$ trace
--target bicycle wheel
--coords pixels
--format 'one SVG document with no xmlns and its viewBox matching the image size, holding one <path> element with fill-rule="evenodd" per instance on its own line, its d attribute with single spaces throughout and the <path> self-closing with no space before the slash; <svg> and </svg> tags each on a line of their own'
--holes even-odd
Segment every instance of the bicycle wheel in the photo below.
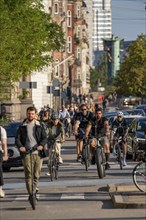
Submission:
<svg viewBox="0 0 146 220">
<path fill-rule="evenodd" d="M 55 169 L 55 178 L 57 181 L 58 177 L 58 171 L 59 167 L 58 164 L 56 164 Z"/>
<path fill-rule="evenodd" d="M 120 145 L 118 145 L 117 148 L 117 156 L 120 167 L 121 171 L 123 169 L 123 165 L 122 158 Z"/>
<path fill-rule="evenodd" d="M 133 181 L 135 185 L 141 192 L 145 192 L 146 194 L 146 162 L 139 162 L 135 167 L 133 170 L 132 177 L 133 175 Z"/>
<path fill-rule="evenodd" d="M 86 171 L 88 171 L 89 163 L 89 145 L 85 145 L 84 154 L 85 163 L 85 167 Z"/>
<path fill-rule="evenodd" d="M 102 149 L 98 147 L 97 146 L 95 153 L 95 157 L 97 168 L 98 175 L 101 180 L 105 175 L 104 164 L 103 164 Z"/>
<path fill-rule="evenodd" d="M 52 182 L 54 180 L 55 172 L 55 151 L 53 151 L 51 155 L 50 162 L 50 176 Z"/>
<path fill-rule="evenodd" d="M 105 170 L 105 166 L 106 162 L 104 150 L 105 149 L 101 148 L 102 158 L 102 162 L 103 170 L 104 178 L 106 175 Z"/>
</svg>

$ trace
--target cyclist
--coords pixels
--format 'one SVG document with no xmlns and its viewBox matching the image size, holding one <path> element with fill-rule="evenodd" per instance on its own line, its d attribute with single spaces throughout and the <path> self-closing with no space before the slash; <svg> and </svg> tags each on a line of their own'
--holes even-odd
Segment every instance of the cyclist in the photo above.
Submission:
<svg viewBox="0 0 146 220">
<path fill-rule="evenodd" d="M 83 140 L 85 133 L 87 125 L 91 124 L 92 122 L 92 112 L 88 111 L 87 108 L 86 104 L 82 104 L 80 109 L 82 110 L 78 112 L 75 117 L 74 132 L 75 138 L 76 136 L 77 146 L 77 162 L 82 159 L 82 152 L 83 144 Z"/>
<path fill-rule="evenodd" d="M 49 155 L 50 157 L 51 155 L 51 149 L 50 145 L 55 141 L 56 143 L 55 147 L 57 156 L 59 160 L 59 163 L 62 164 L 63 162 L 61 155 L 61 146 L 62 144 L 65 140 L 65 138 L 64 125 L 60 122 L 59 117 L 57 113 L 53 113 L 51 117 L 51 121 L 50 122 L 47 126 L 46 130 L 48 138 L 48 143 Z M 49 165 L 50 158 L 49 156 L 48 162 L 48 168 L 50 168 L 50 163 Z M 49 171 L 46 175 L 50 175 Z"/>
<path fill-rule="evenodd" d="M 116 140 L 118 137 L 122 137 L 122 142 L 123 158 L 123 166 L 126 166 L 127 165 L 126 160 L 126 150 L 127 152 L 126 138 L 128 131 L 128 125 L 124 117 L 124 116 L 123 112 L 119 111 L 121 112 L 118 112 L 116 118 L 113 122 L 111 128 L 111 143 L 113 146 L 113 151 L 114 155 L 116 153 L 115 150 Z"/>
<path fill-rule="evenodd" d="M 65 134 L 68 138 L 69 134 L 68 134 L 70 119 L 70 115 L 68 111 L 65 107 L 65 105 L 62 105 L 62 109 L 63 110 L 59 111 L 59 117 L 60 121 L 64 124 L 65 128 Z"/>
<path fill-rule="evenodd" d="M 95 111 L 95 115 L 92 120 L 92 125 L 89 125 L 86 129 L 85 137 L 87 138 L 91 129 L 92 133 L 92 137 L 89 142 L 90 146 L 91 154 L 92 158 L 91 160 L 91 164 L 95 164 L 95 147 L 97 143 L 97 138 L 100 138 L 100 141 L 103 146 L 104 146 L 105 156 L 106 162 L 105 169 L 109 169 L 110 167 L 109 163 L 110 151 L 110 145 L 109 141 L 110 133 L 109 128 L 108 119 L 103 116 L 103 112 L 102 108 L 96 108 Z"/>
</svg>

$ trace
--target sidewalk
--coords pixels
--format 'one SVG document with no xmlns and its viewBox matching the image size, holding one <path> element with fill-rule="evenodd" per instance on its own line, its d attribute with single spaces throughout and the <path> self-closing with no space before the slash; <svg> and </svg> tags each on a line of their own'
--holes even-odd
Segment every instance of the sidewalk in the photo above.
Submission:
<svg viewBox="0 0 146 220">
<path fill-rule="evenodd" d="M 113 204 L 115 208 L 146 208 L 146 194 L 139 191 L 134 185 L 130 184 L 118 184 L 116 185 L 107 185 L 108 190 L 112 200 Z"/>
</svg>

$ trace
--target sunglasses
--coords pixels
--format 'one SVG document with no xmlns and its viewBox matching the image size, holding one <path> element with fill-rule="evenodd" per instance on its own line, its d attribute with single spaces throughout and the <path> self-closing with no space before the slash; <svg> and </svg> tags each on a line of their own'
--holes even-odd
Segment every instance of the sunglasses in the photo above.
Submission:
<svg viewBox="0 0 146 220">
<path fill-rule="evenodd" d="M 82 111 L 86 111 L 88 109 L 81 109 Z"/>
</svg>

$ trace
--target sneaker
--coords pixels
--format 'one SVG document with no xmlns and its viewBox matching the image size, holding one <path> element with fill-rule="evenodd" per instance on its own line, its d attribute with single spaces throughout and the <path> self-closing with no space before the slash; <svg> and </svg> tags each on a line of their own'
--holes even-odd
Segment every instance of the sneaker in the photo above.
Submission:
<svg viewBox="0 0 146 220">
<path fill-rule="evenodd" d="M 127 166 L 127 164 L 125 160 L 123 160 L 123 166 Z"/>
<path fill-rule="evenodd" d="M 95 156 L 92 156 L 91 163 L 93 165 L 95 165 Z"/>
<path fill-rule="evenodd" d="M 108 162 L 105 164 L 105 170 L 111 169 L 110 168 L 110 166 Z"/>
<path fill-rule="evenodd" d="M 49 176 L 50 176 L 50 173 L 48 172 L 44 175 Z"/>
<path fill-rule="evenodd" d="M 68 136 L 69 138 L 69 133 L 68 132 L 65 134 L 67 138 Z"/>
<path fill-rule="evenodd" d="M 59 157 L 59 164 L 63 164 L 63 161 L 61 157 Z"/>
<path fill-rule="evenodd" d="M 82 158 L 83 157 L 79 154 L 77 157 L 77 161 L 76 159 L 77 162 L 81 162 Z"/>
<path fill-rule="evenodd" d="M 40 192 L 39 191 L 39 187 L 36 187 L 36 193 Z"/>
<path fill-rule="evenodd" d="M 0 189 L 0 198 L 4 198 L 5 197 L 5 193 L 4 190 Z"/>
</svg>

